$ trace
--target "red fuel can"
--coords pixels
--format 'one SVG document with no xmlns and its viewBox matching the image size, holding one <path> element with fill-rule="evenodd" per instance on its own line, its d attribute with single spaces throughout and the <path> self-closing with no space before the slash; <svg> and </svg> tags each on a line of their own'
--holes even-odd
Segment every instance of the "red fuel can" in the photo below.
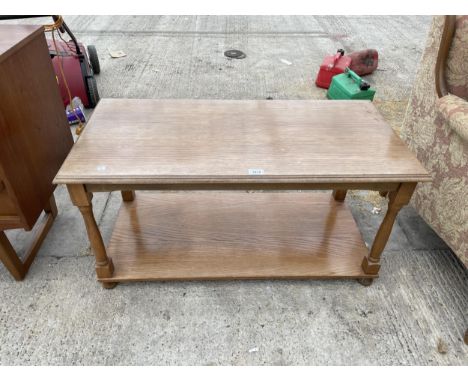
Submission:
<svg viewBox="0 0 468 382">
<path fill-rule="evenodd" d="M 315 82 L 317 86 L 323 88 L 328 89 L 330 85 L 333 76 L 343 73 L 347 67 L 349 67 L 351 63 L 351 58 L 347 56 L 344 56 L 344 49 L 339 49 L 335 55 L 326 56 L 323 61 L 321 65 Z"/>
<path fill-rule="evenodd" d="M 350 69 L 360 76 L 372 73 L 376 69 L 378 65 L 378 52 L 374 49 L 368 49 L 351 53 L 348 55 L 351 59 Z"/>
</svg>

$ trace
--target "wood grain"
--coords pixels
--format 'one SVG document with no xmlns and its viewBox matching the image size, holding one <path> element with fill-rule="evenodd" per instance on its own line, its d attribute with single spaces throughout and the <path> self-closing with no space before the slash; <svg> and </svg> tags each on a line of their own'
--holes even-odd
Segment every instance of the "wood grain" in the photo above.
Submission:
<svg viewBox="0 0 468 382">
<path fill-rule="evenodd" d="M 82 185 L 68 185 L 67 187 L 71 198 L 74 205 L 78 207 L 82 215 L 86 228 L 90 242 L 96 261 L 95 269 L 98 277 L 111 277 L 113 273 L 113 266 L 112 259 L 108 258 L 103 240 L 93 213 L 92 198 L 92 194 L 88 193 Z M 116 285 L 104 284 L 105 287 L 112 287 Z"/>
<path fill-rule="evenodd" d="M 53 192 L 55 188 L 52 181 L 73 144 L 72 136 L 65 115 L 42 26 L 0 25 L 0 211 L 0 259 L 18 281 L 24 278 L 57 213 Z M 3 231 L 16 228 L 34 230 L 31 243 L 22 262 L 18 257 Z M 43 210 L 46 212 L 43 218 L 36 224 Z"/>
<path fill-rule="evenodd" d="M 182 183 L 202 181 L 214 183 L 258 182 L 276 182 L 296 180 L 300 182 L 322 183 L 328 180 L 332 182 L 357 182 L 426 181 L 430 179 L 428 173 L 387 124 L 372 104 L 366 101 L 310 101 L 168 100 L 103 99 L 94 112 L 85 131 L 71 152 L 55 179 L 55 183 L 103 184 L 107 183 L 134 184 L 176 182 Z M 249 175 L 250 168 L 263 170 L 263 175 Z"/>
<path fill-rule="evenodd" d="M 108 248 L 108 254 L 114 261 L 114 274 L 112 278 L 99 277 L 100 281 L 127 281 L 150 280 L 280 278 L 294 278 L 375 277 L 375 275 L 366 275 L 361 268 L 361 262 L 367 251 L 352 216 L 344 203 L 336 202 L 330 193 L 256 193 L 235 192 L 215 193 L 198 192 L 186 193 L 166 193 L 138 192 L 134 201 L 123 203 Z"/>
<path fill-rule="evenodd" d="M 20 50 L 33 39 L 41 35 L 44 36 L 44 27 L 41 25 L 0 25 L 0 63 L 8 58 L 13 54 Z"/>
<path fill-rule="evenodd" d="M 23 224 L 15 197 L 10 194 L 6 186 L 7 182 L 3 173 L 2 167 L 0 164 L 0 182 L 2 186 L 0 189 L 0 231 L 8 229 L 22 228 Z"/>
<path fill-rule="evenodd" d="M 0 173 L 9 197 L 13 201 L 24 228 L 31 230 L 55 189 L 52 181 L 73 144 L 72 136 L 67 122 L 43 31 L 41 26 L 3 25 L 0 29 L 0 53 L 7 54 L 0 62 L 0 126 Z M 10 49 L 6 49 L 6 44 L 16 42 Z M 14 50 L 14 54 L 8 53 Z"/>
<path fill-rule="evenodd" d="M 119 184 L 121 183 L 86 184 L 87 191 L 92 192 L 101 192 L 141 190 L 164 191 L 237 191 L 241 190 L 246 191 L 251 191 L 255 190 L 264 191 L 268 190 L 273 191 L 321 190 L 330 190 L 346 188 L 346 190 L 363 190 L 388 191 L 396 190 L 400 186 L 400 182 L 378 182 L 374 183 L 366 182 L 360 182 L 357 180 L 353 183 L 345 183 L 341 182 L 335 183 L 325 183 L 289 182 L 279 180 L 274 183 L 270 181 L 265 182 L 260 178 L 255 178 L 248 182 L 230 182 L 229 179 L 224 179 L 223 182 L 215 182 L 205 181 L 204 183 L 185 180 L 185 183 L 176 182 L 158 183 L 149 183 L 139 184 L 135 183 Z"/>
<path fill-rule="evenodd" d="M 363 259 L 362 268 L 369 274 L 378 274 L 380 267 L 380 257 L 386 245 L 394 224 L 394 222 L 398 213 L 403 206 L 409 203 L 417 183 L 402 183 L 398 189 L 389 193 L 388 209 L 376 235 L 368 256 Z"/>
</svg>

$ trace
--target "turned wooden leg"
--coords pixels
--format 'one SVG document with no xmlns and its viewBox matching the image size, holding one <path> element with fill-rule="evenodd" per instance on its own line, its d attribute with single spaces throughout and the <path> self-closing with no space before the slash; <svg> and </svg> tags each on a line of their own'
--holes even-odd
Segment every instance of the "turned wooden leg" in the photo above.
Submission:
<svg viewBox="0 0 468 382">
<path fill-rule="evenodd" d="M 380 268 L 380 258 L 390 235 L 396 217 L 400 209 L 409 202 L 417 183 L 401 183 L 398 189 L 389 193 L 389 200 L 387 212 L 379 228 L 368 256 L 363 259 L 362 267 L 366 274 L 370 274 L 377 275 Z"/>
<path fill-rule="evenodd" d="M 20 281 L 24 279 L 26 271 L 23 264 L 17 255 L 6 235 L 3 231 L 0 231 L 0 260 L 15 279 L 15 280 Z"/>
<path fill-rule="evenodd" d="M 133 201 L 135 198 L 135 191 L 131 190 L 127 190 L 125 191 L 121 191 L 123 201 L 127 202 L 129 201 Z"/>
<path fill-rule="evenodd" d="M 114 269 L 112 261 L 107 255 L 104 243 L 100 232 L 94 217 L 92 206 L 92 194 L 88 193 L 83 185 L 75 184 L 67 185 L 72 201 L 79 209 L 83 217 L 90 242 L 92 248 L 96 259 L 96 271 L 98 278 L 107 278 L 112 277 Z M 102 286 L 107 287 L 112 283 L 104 282 Z"/>
<path fill-rule="evenodd" d="M 333 196 L 336 201 L 340 201 L 340 202 L 344 201 L 347 193 L 347 190 L 333 190 Z"/>
</svg>

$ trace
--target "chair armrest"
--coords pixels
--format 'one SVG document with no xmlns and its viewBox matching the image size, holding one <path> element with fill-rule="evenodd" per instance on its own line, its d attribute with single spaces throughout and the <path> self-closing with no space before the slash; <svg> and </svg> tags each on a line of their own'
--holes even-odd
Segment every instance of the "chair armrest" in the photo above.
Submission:
<svg viewBox="0 0 468 382">
<path fill-rule="evenodd" d="M 454 95 L 449 94 L 449 95 L 442 97 L 437 100 L 437 109 L 438 115 L 444 119 L 449 127 L 451 129 L 459 135 L 464 141 L 468 141 L 468 102 L 461 98 Z"/>
</svg>

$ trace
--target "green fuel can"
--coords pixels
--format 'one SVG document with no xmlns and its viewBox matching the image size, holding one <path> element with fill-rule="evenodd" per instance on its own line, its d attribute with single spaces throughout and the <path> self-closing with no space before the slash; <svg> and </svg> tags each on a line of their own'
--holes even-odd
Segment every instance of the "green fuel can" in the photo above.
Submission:
<svg viewBox="0 0 468 382">
<path fill-rule="evenodd" d="M 370 85 L 354 72 L 348 68 L 347 68 L 343 74 L 335 75 L 332 79 L 332 81 L 327 93 L 327 98 L 335 100 L 373 100 L 376 90 L 370 87 Z"/>
</svg>

